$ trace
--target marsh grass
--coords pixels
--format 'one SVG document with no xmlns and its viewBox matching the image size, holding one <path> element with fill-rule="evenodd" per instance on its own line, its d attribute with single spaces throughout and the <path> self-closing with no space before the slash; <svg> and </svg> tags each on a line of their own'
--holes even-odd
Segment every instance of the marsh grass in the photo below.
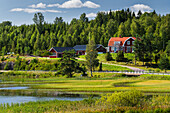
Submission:
<svg viewBox="0 0 170 113">
<path fill-rule="evenodd" d="M 41 112 L 50 113 L 58 112 L 65 113 L 73 113 L 77 112 L 86 113 L 97 112 L 112 113 L 110 112 L 118 113 L 122 113 L 127 112 L 125 113 L 143 112 L 162 113 L 162 112 L 166 113 L 170 111 L 170 96 L 167 95 L 163 96 L 145 96 L 142 92 L 135 90 L 130 90 L 132 91 L 122 92 L 116 92 L 112 94 L 107 94 L 103 95 L 100 99 L 90 97 L 81 101 L 67 101 L 57 100 L 43 101 L 31 102 L 19 104 L 10 104 L 12 105 L 6 104 L 1 104 L 0 107 L 0 113 L 31 113 L 38 113 L 36 112 L 43 113 Z"/>
</svg>

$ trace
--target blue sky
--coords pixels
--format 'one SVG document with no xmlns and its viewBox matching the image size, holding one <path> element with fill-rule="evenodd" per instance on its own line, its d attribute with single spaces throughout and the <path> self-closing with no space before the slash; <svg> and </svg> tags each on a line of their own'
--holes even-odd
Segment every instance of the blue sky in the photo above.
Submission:
<svg viewBox="0 0 170 113">
<path fill-rule="evenodd" d="M 32 18 L 33 18 L 35 12 L 42 12 L 45 18 L 45 21 L 51 23 L 54 21 L 55 17 L 63 17 L 64 21 L 70 22 L 73 18 L 79 18 L 82 13 L 86 13 L 89 18 L 93 18 L 95 17 L 97 12 L 101 11 L 118 10 L 129 8 L 136 13 L 139 9 L 143 11 L 143 12 L 147 11 L 147 12 L 151 11 L 156 10 L 156 12 L 163 15 L 164 14 L 169 14 L 170 12 L 170 0 L 1 0 L 0 3 L 0 23 L 3 21 L 8 21 L 6 20 L 12 21 L 13 25 L 29 24 L 33 24 Z"/>
</svg>

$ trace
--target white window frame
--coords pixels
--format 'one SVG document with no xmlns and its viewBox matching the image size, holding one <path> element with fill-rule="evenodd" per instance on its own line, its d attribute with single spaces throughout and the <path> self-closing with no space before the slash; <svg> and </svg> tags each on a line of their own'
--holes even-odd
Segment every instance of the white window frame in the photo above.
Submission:
<svg viewBox="0 0 170 113">
<path fill-rule="evenodd" d="M 115 41 L 114 44 L 114 46 L 119 46 L 120 45 L 120 41 Z"/>
<path fill-rule="evenodd" d="M 112 46 L 111 49 L 111 51 L 114 51 L 114 46 Z"/>
<path fill-rule="evenodd" d="M 127 45 L 130 45 L 130 41 L 127 41 Z"/>
<path fill-rule="evenodd" d="M 129 53 L 131 52 L 131 46 L 127 46 L 127 48 L 126 52 Z"/>
<path fill-rule="evenodd" d="M 134 45 L 134 41 L 132 41 L 132 45 Z"/>
</svg>

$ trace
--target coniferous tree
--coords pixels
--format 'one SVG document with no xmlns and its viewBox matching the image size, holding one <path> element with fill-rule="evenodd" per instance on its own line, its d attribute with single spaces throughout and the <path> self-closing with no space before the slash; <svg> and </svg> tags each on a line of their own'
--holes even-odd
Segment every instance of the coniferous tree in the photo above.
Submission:
<svg viewBox="0 0 170 113">
<path fill-rule="evenodd" d="M 93 77 L 93 76 L 92 72 L 96 64 L 97 63 L 98 63 L 97 55 L 98 56 L 96 49 L 96 45 L 94 39 L 89 39 L 89 43 L 87 44 L 86 51 L 86 55 L 87 53 L 86 58 L 87 62 L 87 66 L 91 73 L 91 77 Z"/>
<path fill-rule="evenodd" d="M 60 70 L 62 74 L 67 75 L 67 77 L 72 77 L 73 76 L 73 72 L 76 72 L 77 67 L 78 63 L 77 64 L 76 60 L 74 56 L 75 56 L 75 51 L 73 50 L 69 50 L 71 51 L 64 51 L 63 56 L 60 61 L 59 70 Z"/>
<path fill-rule="evenodd" d="M 169 59 L 165 56 L 167 55 L 163 54 L 160 59 L 159 67 L 161 70 L 165 70 L 165 73 L 166 71 L 169 67 L 170 66 Z"/>
</svg>

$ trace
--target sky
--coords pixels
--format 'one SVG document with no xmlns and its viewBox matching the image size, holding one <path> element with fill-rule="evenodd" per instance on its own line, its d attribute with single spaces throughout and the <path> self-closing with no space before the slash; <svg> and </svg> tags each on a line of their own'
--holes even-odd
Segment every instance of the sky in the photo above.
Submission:
<svg viewBox="0 0 170 113">
<path fill-rule="evenodd" d="M 54 19 L 57 17 L 63 17 L 64 21 L 69 22 L 74 18 L 79 18 L 82 13 L 86 13 L 86 16 L 90 18 L 88 19 L 92 19 L 96 16 L 97 12 L 103 11 L 106 12 L 110 11 L 110 9 L 113 11 L 130 8 L 130 10 L 135 12 L 136 13 L 140 10 L 143 12 L 152 12 L 154 9 L 159 14 L 163 15 L 170 14 L 170 0 L 0 0 L 0 23 L 4 21 L 12 21 L 12 24 L 15 25 L 29 24 L 33 24 L 33 20 L 32 19 L 35 13 L 40 12 L 44 15 L 45 21 L 49 23 L 53 23 Z"/>
</svg>

